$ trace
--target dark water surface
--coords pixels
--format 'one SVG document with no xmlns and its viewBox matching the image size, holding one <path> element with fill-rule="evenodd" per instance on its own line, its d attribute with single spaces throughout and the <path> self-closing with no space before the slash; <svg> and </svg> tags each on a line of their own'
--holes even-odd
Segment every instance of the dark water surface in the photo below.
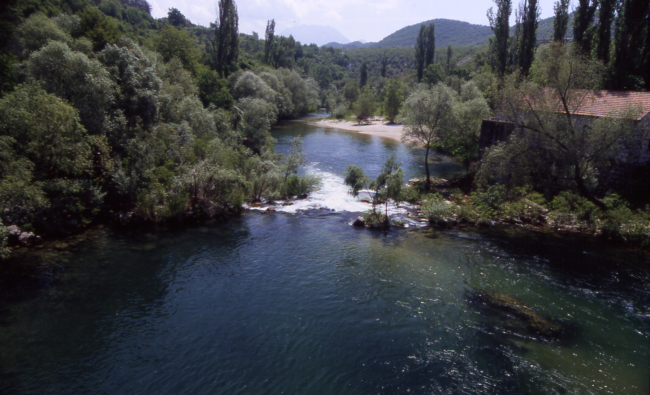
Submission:
<svg viewBox="0 0 650 395">
<path fill-rule="evenodd" d="M 525 232 L 513 229 L 432 231 L 428 229 L 375 232 L 347 225 L 356 213 L 321 211 L 293 214 L 249 213 L 226 223 L 179 231 L 118 233 L 101 229 L 89 233 L 83 241 L 63 251 L 44 249 L 22 263 L 12 262 L 0 270 L 0 394 L 539 394 L 648 394 L 650 390 L 650 274 L 646 254 L 607 246 L 590 239 Z M 292 136 L 302 134 L 312 169 L 339 175 L 348 163 L 357 163 L 371 173 L 394 151 L 412 176 L 420 174 L 421 154 L 377 138 L 312 128 L 295 124 L 275 131 L 279 152 L 285 151 Z M 562 329 L 557 336 L 541 336 L 521 325 L 522 317 L 509 309 L 477 308 L 477 292 L 515 296 L 543 319 Z M 442 160 L 437 174 L 460 171 L 457 164 Z"/>
</svg>

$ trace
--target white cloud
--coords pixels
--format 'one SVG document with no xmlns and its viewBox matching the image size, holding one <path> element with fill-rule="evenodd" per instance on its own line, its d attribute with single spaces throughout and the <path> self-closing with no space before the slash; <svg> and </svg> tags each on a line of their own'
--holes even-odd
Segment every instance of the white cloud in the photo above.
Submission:
<svg viewBox="0 0 650 395">
<path fill-rule="evenodd" d="M 437 18 L 455 19 L 476 24 L 488 25 L 486 14 L 488 8 L 495 6 L 493 0 L 459 0 L 455 1 L 441 0 L 261 0 L 235 1 L 238 7 L 240 31 L 248 34 L 255 30 L 263 36 L 268 20 L 275 19 L 277 32 L 299 24 L 333 26 L 351 40 L 378 41 L 397 30 L 406 26 Z M 169 8 L 174 7 L 179 9 L 194 23 L 207 26 L 216 19 L 216 2 L 199 2 L 188 0 L 150 0 L 154 17 L 166 17 Z M 553 15 L 553 0 L 540 0 L 543 19 Z"/>
</svg>

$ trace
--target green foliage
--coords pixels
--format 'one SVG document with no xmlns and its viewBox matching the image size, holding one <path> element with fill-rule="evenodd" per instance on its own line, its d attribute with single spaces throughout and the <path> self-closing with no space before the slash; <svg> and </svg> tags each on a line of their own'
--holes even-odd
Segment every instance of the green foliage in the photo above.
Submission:
<svg viewBox="0 0 650 395">
<path fill-rule="evenodd" d="M 82 123 L 90 133 L 95 135 L 103 133 L 108 111 L 115 101 L 116 86 L 108 72 L 99 60 L 90 58 L 82 53 L 72 51 L 66 43 L 50 41 L 46 46 L 31 55 L 24 65 L 27 81 L 39 81 L 41 85 L 47 92 L 55 95 L 67 101 L 77 109 Z"/>
<path fill-rule="evenodd" d="M 540 12 L 537 0 L 529 0 L 524 3 L 524 7 L 521 24 L 521 34 L 518 53 L 519 61 L 519 69 L 523 75 L 528 75 L 533 60 L 537 42 L 537 28 Z"/>
<path fill-rule="evenodd" d="M 368 79 L 368 70 L 367 63 L 363 62 L 361 66 L 360 75 L 359 85 L 362 89 L 366 84 Z"/>
<path fill-rule="evenodd" d="M 213 103 L 216 107 L 228 109 L 233 105 L 233 98 L 227 86 L 227 80 L 220 78 L 218 73 L 214 70 L 204 69 L 199 74 L 197 78 L 197 83 L 199 91 L 199 96 L 205 107 Z"/>
<path fill-rule="evenodd" d="M 1 218 L 0 221 L 0 261 L 8 256 L 10 251 L 7 247 L 8 235 L 9 233 L 6 228 L 3 224 Z"/>
<path fill-rule="evenodd" d="M 398 201 L 406 201 L 410 203 L 414 204 L 420 201 L 420 192 L 419 188 L 415 187 L 405 187 L 401 190 L 400 195 L 398 199 Z"/>
<path fill-rule="evenodd" d="M 444 222 L 450 215 L 454 213 L 454 205 L 446 201 L 440 194 L 436 193 L 437 194 L 430 195 L 426 201 L 422 204 L 421 209 L 422 213 L 430 222 L 434 224 L 438 224 Z"/>
<path fill-rule="evenodd" d="M 79 224 L 91 219 L 103 196 L 96 183 L 98 174 L 95 166 L 104 167 L 103 171 L 109 172 L 113 169 L 109 149 L 96 152 L 94 148 L 106 146 L 105 138 L 97 136 L 87 136 L 86 131 L 81 124 L 76 110 L 60 99 L 42 90 L 37 83 L 20 86 L 12 93 L 0 100 L 0 133 L 3 143 L 3 158 L 12 162 L 3 162 L 1 183 L 6 189 L 2 194 L 13 191 L 12 196 L 6 196 L 2 204 L 6 208 L 13 209 L 24 204 L 27 209 L 34 209 L 44 206 L 46 196 L 50 202 L 45 223 L 41 216 L 38 224 L 40 228 L 66 227 L 72 220 Z M 24 190 L 16 190 L 22 186 Z"/>
<path fill-rule="evenodd" d="M 209 53 L 210 65 L 212 69 L 217 71 L 221 76 L 227 78 L 229 75 L 237 70 L 237 62 L 239 54 L 238 39 L 238 19 L 237 8 L 233 0 L 218 0 L 218 20 L 214 23 L 214 33 L 209 48 Z"/>
<path fill-rule="evenodd" d="M 500 75 L 504 75 L 506 71 L 507 63 L 509 40 L 510 33 L 509 22 L 510 15 L 512 11 L 512 4 L 511 0 L 495 0 L 497 7 L 496 16 L 491 7 L 487 13 L 490 25 L 495 37 L 490 39 L 489 49 L 491 64 L 496 73 Z"/>
<path fill-rule="evenodd" d="M 454 114 L 453 109 L 455 101 L 455 94 L 449 87 L 439 84 L 429 89 L 419 89 L 412 93 L 407 99 L 404 104 L 401 120 L 404 126 L 403 139 L 410 142 L 425 146 L 425 157 L 426 185 L 427 191 L 430 187 L 430 177 L 428 165 L 428 159 L 429 151 L 433 143 L 440 139 L 440 136 L 448 134 L 453 127 L 454 119 Z"/>
<path fill-rule="evenodd" d="M 292 148 L 290 153 L 284 160 L 282 167 L 282 171 L 284 175 L 284 181 L 285 183 L 289 180 L 289 176 L 296 175 L 300 166 L 304 166 L 307 162 L 306 155 L 303 148 L 303 143 L 301 138 L 297 137 L 290 143 Z"/>
<path fill-rule="evenodd" d="M 182 13 L 181 11 L 175 8 L 170 8 L 168 12 L 168 18 L 167 18 L 170 24 L 175 27 L 180 28 L 188 26 L 190 23 L 187 19 Z"/>
<path fill-rule="evenodd" d="M 350 193 L 351 195 L 356 197 L 360 191 L 367 187 L 369 180 L 362 169 L 360 167 L 353 165 L 348 165 L 345 173 L 344 184 L 351 188 Z"/>
<path fill-rule="evenodd" d="M 399 113 L 402 106 L 403 100 L 403 93 L 400 82 L 395 79 L 390 80 L 386 89 L 386 95 L 384 105 L 386 117 L 390 123 L 394 123 Z"/>
<path fill-rule="evenodd" d="M 49 40 L 63 42 L 67 44 L 71 44 L 72 38 L 70 34 L 59 27 L 59 26 L 54 20 L 47 18 L 44 14 L 36 13 L 31 15 L 28 19 L 23 22 L 17 30 L 17 35 L 24 47 L 24 56 L 26 57 L 33 52 L 38 50 L 47 44 Z"/>
<path fill-rule="evenodd" d="M 506 200 L 507 196 L 505 187 L 502 185 L 496 184 L 498 185 L 491 185 L 485 190 L 474 192 L 471 196 L 472 202 L 483 217 L 490 218 L 497 218 L 500 213 L 502 208 L 501 206 Z"/>
<path fill-rule="evenodd" d="M 119 30 L 116 20 L 104 14 L 96 7 L 86 7 L 76 15 L 80 20 L 78 34 L 85 36 L 93 42 L 93 47 L 95 51 L 103 49 L 106 44 L 115 44 L 122 34 Z"/>
<path fill-rule="evenodd" d="M 178 58 L 182 63 L 185 68 L 195 74 L 197 74 L 200 68 L 199 64 L 200 54 L 195 41 L 187 31 L 177 29 L 171 26 L 165 26 L 153 39 L 154 49 L 163 56 L 163 60 L 167 62 L 173 58 Z"/>
<path fill-rule="evenodd" d="M 422 81 L 424 70 L 428 68 L 433 62 L 435 51 L 435 30 L 434 23 L 432 22 L 425 26 L 424 24 L 420 25 L 420 29 L 415 46 L 415 56 L 417 79 L 418 82 Z"/>
<path fill-rule="evenodd" d="M 317 177 L 309 174 L 305 174 L 300 176 L 296 175 L 293 175 L 289 177 L 286 183 L 286 196 L 298 196 L 308 194 L 313 192 L 317 190 L 321 187 L 321 180 Z"/>
<path fill-rule="evenodd" d="M 375 111 L 376 105 L 374 95 L 372 91 L 368 87 L 364 87 L 361 91 L 359 96 L 355 102 L 353 107 L 353 111 L 357 120 L 359 124 L 366 121 L 373 116 Z"/>
</svg>

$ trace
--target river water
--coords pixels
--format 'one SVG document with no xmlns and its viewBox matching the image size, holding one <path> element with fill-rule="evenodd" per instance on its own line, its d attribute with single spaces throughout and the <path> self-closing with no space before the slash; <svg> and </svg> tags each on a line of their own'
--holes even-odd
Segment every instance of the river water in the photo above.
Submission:
<svg viewBox="0 0 650 395">
<path fill-rule="evenodd" d="M 346 164 L 356 163 L 374 178 L 386 158 L 395 152 L 409 177 L 421 174 L 423 153 L 380 138 L 317 128 L 294 122 L 274 130 L 278 152 L 286 152 L 293 137 L 302 136 L 310 163 L 304 170 L 323 176 L 332 189 L 312 201 L 313 208 L 290 213 L 247 213 L 224 223 L 173 231 L 119 233 L 97 228 L 63 251 L 45 248 L 22 262 L 10 262 L 0 269 L 0 394 L 566 394 L 649 394 L 650 388 L 650 269 L 645 253 L 604 245 L 593 239 L 508 229 L 438 231 L 426 228 L 375 231 L 350 227 L 349 223 L 359 213 L 342 209 L 347 197 L 341 183 Z M 540 335 L 519 311 L 485 302 L 488 294 L 499 300 L 515 300 L 541 322 L 559 329 L 551 336 Z M 446 177 L 463 171 L 460 165 L 438 157 L 430 166 L 435 175 Z"/>
</svg>

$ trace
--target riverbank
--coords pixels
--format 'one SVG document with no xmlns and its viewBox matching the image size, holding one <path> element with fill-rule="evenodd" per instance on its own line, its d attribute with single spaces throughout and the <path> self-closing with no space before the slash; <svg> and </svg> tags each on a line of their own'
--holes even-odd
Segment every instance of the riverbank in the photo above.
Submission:
<svg viewBox="0 0 650 395">
<path fill-rule="evenodd" d="M 377 136 L 398 141 L 402 141 L 402 138 L 404 126 L 400 124 L 389 124 L 382 120 L 373 120 L 367 123 L 360 125 L 354 122 L 348 121 L 343 121 L 328 119 L 322 119 L 315 122 L 310 122 L 310 124 L 317 126 L 355 132 L 362 134 Z"/>
</svg>

